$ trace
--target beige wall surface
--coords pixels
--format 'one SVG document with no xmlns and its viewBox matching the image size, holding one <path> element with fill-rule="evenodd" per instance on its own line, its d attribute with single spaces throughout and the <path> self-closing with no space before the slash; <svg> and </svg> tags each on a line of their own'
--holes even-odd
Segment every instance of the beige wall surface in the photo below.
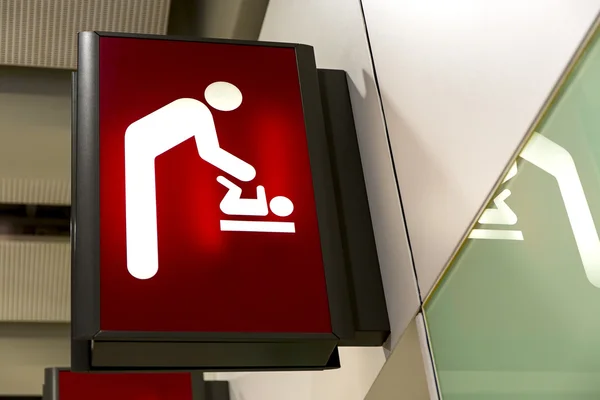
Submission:
<svg viewBox="0 0 600 400">
<path fill-rule="evenodd" d="M 0 323 L 0 396 L 7 395 L 41 395 L 44 378 L 44 368 L 49 367 L 68 367 L 70 363 L 70 326 L 66 324 Z"/>
</svg>

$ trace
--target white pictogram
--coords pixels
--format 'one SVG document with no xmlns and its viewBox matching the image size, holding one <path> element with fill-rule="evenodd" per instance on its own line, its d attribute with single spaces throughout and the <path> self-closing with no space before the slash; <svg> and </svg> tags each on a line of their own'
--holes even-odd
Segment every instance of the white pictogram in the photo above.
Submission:
<svg viewBox="0 0 600 400">
<path fill-rule="evenodd" d="M 600 240 L 596 228 L 575 163 L 570 153 L 564 148 L 539 133 L 535 132 L 519 156 L 551 175 L 556 179 L 583 266 L 588 280 L 596 287 L 600 288 Z M 477 239 L 483 238 L 470 235 L 470 238 Z M 493 239 L 507 239 L 502 236 Z M 512 232 L 510 231 L 491 231 L 495 232 Z"/>
<path fill-rule="evenodd" d="M 518 220 L 517 216 L 505 201 L 512 194 L 510 190 L 506 189 L 495 197 L 493 201 L 496 208 L 487 208 L 477 222 L 483 225 L 501 225 L 508 226 L 515 225 Z M 475 239 L 517 240 L 523 240 L 523 233 L 519 230 L 506 230 L 484 229 L 473 229 L 468 238 Z M 505 183 L 516 175 L 518 171 L 516 161 L 511 167 L 506 177 L 502 182 Z"/>
<path fill-rule="evenodd" d="M 130 274 L 137 279 L 150 279 L 158 272 L 158 249 L 156 203 L 155 158 L 161 154 L 189 139 L 194 137 L 200 158 L 241 182 L 250 182 L 257 176 L 254 167 L 220 147 L 213 117 L 209 108 L 203 103 L 195 99 L 182 98 L 172 102 L 131 124 L 126 130 L 125 137 L 126 240 L 127 244 L 127 267 Z M 223 176 L 219 176 L 216 181 L 226 187 L 228 191 L 220 204 L 221 211 L 226 215 L 263 217 L 269 215 L 269 210 L 278 217 L 286 217 L 293 213 L 293 202 L 284 196 L 275 196 L 268 204 L 265 188 L 261 186 L 256 186 L 256 198 L 241 198 L 242 188 Z M 242 104 L 242 93 L 236 86 L 226 82 L 215 82 L 207 87 L 204 94 L 207 102 L 211 107 L 221 111 L 233 111 Z M 291 222 L 232 220 L 220 220 L 220 230 L 226 231 L 295 233 L 295 224 Z"/>
</svg>

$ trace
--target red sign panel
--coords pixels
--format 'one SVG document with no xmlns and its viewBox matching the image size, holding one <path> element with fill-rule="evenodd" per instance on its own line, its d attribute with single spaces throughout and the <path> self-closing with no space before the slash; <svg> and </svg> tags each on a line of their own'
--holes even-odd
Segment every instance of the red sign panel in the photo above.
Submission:
<svg viewBox="0 0 600 400">
<path fill-rule="evenodd" d="M 58 371 L 58 399 L 63 400 L 158 400 L 193 400 L 191 375 L 187 373 L 140 374 L 134 373 L 119 374 L 109 373 L 94 374 L 84 373 L 73 373 L 69 371 Z"/>
<path fill-rule="evenodd" d="M 332 331 L 295 51 L 291 48 L 111 37 L 99 38 L 100 310 L 100 329 L 105 331 L 184 332 L 328 333 Z"/>
</svg>

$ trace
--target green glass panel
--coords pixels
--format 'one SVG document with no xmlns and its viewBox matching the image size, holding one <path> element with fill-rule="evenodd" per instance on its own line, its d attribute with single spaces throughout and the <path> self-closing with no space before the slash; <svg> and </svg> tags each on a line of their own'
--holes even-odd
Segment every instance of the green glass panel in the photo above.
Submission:
<svg viewBox="0 0 600 400">
<path fill-rule="evenodd" d="M 424 307 L 433 356 L 443 400 L 555 400 L 600 399 L 600 242 L 597 231 L 600 226 L 600 41 L 596 34 L 563 85 L 554 102 L 517 159 L 516 167 L 496 192 L 492 201 L 454 260 L 449 270 Z"/>
</svg>

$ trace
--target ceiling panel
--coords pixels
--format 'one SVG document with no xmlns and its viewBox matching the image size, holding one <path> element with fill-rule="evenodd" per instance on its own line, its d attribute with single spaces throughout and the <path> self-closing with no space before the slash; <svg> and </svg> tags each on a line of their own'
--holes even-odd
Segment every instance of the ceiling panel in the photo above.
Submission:
<svg viewBox="0 0 600 400">
<path fill-rule="evenodd" d="M 0 241 L 0 321 L 21 322 L 70 322 L 70 247 L 68 241 L 62 240 L 46 241 L 30 240 L 12 240 Z"/>
<path fill-rule="evenodd" d="M 0 203 L 53 204 L 70 204 L 70 187 L 71 97 L 71 73 L 65 70 L 30 68 L 0 67 Z M 5 0 L 0 0 L 1 5 Z"/>
<path fill-rule="evenodd" d="M 166 34 L 170 0 L 1 0 L 0 8 L 0 64 L 6 65 L 70 69 L 76 69 L 76 32 L 89 30 L 156 34 Z"/>
</svg>

